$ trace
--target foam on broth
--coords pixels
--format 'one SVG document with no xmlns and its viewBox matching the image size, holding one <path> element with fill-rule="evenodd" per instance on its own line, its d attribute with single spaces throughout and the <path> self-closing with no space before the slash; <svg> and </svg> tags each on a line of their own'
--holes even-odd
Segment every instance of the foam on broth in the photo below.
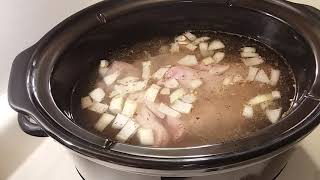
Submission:
<svg viewBox="0 0 320 180">
<path fill-rule="evenodd" d="M 249 136 L 260 130 L 269 126 L 272 124 L 265 115 L 265 111 L 259 105 L 253 106 L 254 112 L 254 118 L 250 119 L 246 118 L 242 115 L 244 105 L 248 103 L 249 100 L 258 95 L 269 93 L 276 90 L 281 92 L 281 99 L 273 101 L 269 108 L 282 108 L 282 112 L 286 112 L 290 107 L 290 101 L 294 96 L 295 91 L 294 86 L 295 82 L 292 72 L 285 59 L 271 48 L 257 41 L 240 36 L 222 33 L 206 33 L 195 35 L 199 36 L 210 36 L 211 40 L 218 39 L 224 43 L 225 48 L 216 51 L 225 52 L 225 57 L 218 65 L 229 65 L 230 67 L 227 71 L 220 75 L 207 78 L 200 78 L 203 82 L 202 86 L 193 91 L 197 98 L 197 101 L 193 103 L 192 113 L 186 114 L 181 113 L 179 120 L 185 132 L 182 138 L 177 141 L 171 140 L 166 144 L 159 147 L 185 147 L 212 144 L 235 140 Z M 111 62 L 123 61 L 128 63 L 141 71 L 142 67 L 141 63 L 148 60 L 152 62 L 151 71 L 153 73 L 165 65 L 181 66 L 176 62 L 188 54 L 196 54 L 199 64 L 203 58 L 198 51 L 192 52 L 184 48 L 180 48 L 180 53 L 160 52 L 164 50 L 163 46 L 168 46 L 172 41 L 172 37 L 160 37 L 146 42 L 142 42 L 132 47 L 125 48 L 113 53 L 105 58 Z M 278 69 L 282 72 L 277 86 L 272 86 L 264 83 L 256 82 L 248 82 L 236 83 L 232 85 L 223 85 L 223 82 L 226 77 L 231 77 L 239 75 L 246 79 L 248 72 L 248 67 L 241 61 L 240 54 L 241 48 L 250 46 L 256 48 L 256 50 L 266 62 L 255 67 L 262 69 L 269 75 L 272 68 Z M 73 101 L 73 112 L 76 123 L 90 131 L 106 138 L 113 139 L 119 131 L 108 126 L 101 132 L 97 131 L 94 126 L 102 114 L 90 111 L 86 109 L 82 110 L 79 104 Z M 103 80 L 98 73 L 98 64 L 96 69 L 92 70 L 92 74 L 80 80 L 75 89 L 76 94 L 81 97 L 87 96 L 90 91 L 103 84 Z M 156 104 L 161 102 L 170 105 L 168 96 L 158 94 Z M 134 134 L 126 143 L 139 145 L 137 138 Z M 111 99 L 107 97 L 103 99 L 103 103 L 109 104 Z M 148 83 L 149 85 L 158 82 L 151 79 Z M 168 126 L 162 120 L 158 120 L 165 125 L 163 125 L 165 129 Z M 169 132 L 171 139 L 175 135 Z M 194 66 L 189 68 L 197 69 Z"/>
</svg>

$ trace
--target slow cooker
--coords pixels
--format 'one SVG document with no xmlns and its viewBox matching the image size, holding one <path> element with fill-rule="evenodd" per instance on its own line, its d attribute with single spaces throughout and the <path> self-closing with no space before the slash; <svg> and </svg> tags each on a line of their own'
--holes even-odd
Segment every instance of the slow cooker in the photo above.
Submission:
<svg viewBox="0 0 320 180">
<path fill-rule="evenodd" d="M 75 166 L 85 180 L 120 179 L 215 179 L 219 180 L 250 179 L 269 180 L 275 178 L 285 166 L 293 146 L 309 134 L 320 123 L 320 12 L 314 8 L 278 0 L 137 0 L 108 0 L 96 4 L 81 11 L 65 20 L 49 32 L 33 46 L 18 55 L 12 65 L 8 91 L 10 106 L 19 113 L 18 121 L 23 131 L 30 135 L 42 137 L 49 136 L 53 138 L 68 150 L 74 161 Z M 198 31 L 206 30 L 231 33 L 255 39 L 273 48 L 286 58 L 294 73 L 296 84 L 296 93 L 292 107 L 285 117 L 279 122 L 256 133 L 252 136 L 234 141 L 203 146 L 183 148 L 157 148 L 141 147 L 119 143 L 98 136 L 87 131 L 76 124 L 71 109 L 70 100 L 73 88 L 83 74 L 87 74 L 100 62 L 96 61 L 114 50 L 125 47 L 158 35 L 168 34 L 179 34 L 187 30 Z"/>
</svg>

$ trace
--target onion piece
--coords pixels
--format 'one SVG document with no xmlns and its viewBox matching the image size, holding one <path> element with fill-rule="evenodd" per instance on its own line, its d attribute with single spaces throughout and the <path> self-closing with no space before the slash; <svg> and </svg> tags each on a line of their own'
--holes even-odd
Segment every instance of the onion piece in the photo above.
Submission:
<svg viewBox="0 0 320 180">
<path fill-rule="evenodd" d="M 104 76 L 104 81 L 106 85 L 112 85 L 117 79 L 120 75 L 120 73 L 121 72 L 117 71 L 112 74 L 105 77 Z"/>
<path fill-rule="evenodd" d="M 156 116 L 161 119 L 164 119 L 165 118 L 165 114 L 163 114 L 163 113 L 159 111 L 159 104 L 147 101 L 146 100 L 145 104 L 148 109 Z"/>
<path fill-rule="evenodd" d="M 269 120 L 273 123 L 275 123 L 280 119 L 282 111 L 282 108 L 278 108 L 280 109 L 272 109 L 274 110 L 267 109 L 266 111 L 266 115 Z"/>
<path fill-rule="evenodd" d="M 233 82 L 233 78 L 229 76 L 230 77 L 226 77 L 223 81 L 223 85 L 226 86 L 233 84 L 232 80 Z"/>
<path fill-rule="evenodd" d="M 268 76 L 265 72 L 265 71 L 261 69 L 257 74 L 255 78 L 255 81 L 263 83 L 269 84 L 270 81 Z"/>
<path fill-rule="evenodd" d="M 259 65 L 265 62 L 264 61 L 261 57 L 254 57 L 252 58 L 242 59 L 243 63 L 247 66 L 254 66 Z"/>
<path fill-rule="evenodd" d="M 193 107 L 193 105 L 182 101 L 180 100 L 176 100 L 172 106 L 171 104 L 171 108 L 181 113 L 188 114 L 190 113 Z"/>
<path fill-rule="evenodd" d="M 191 41 L 193 41 L 197 39 L 197 37 L 195 35 L 190 32 L 187 32 L 183 35 L 186 37 Z"/>
<path fill-rule="evenodd" d="M 210 74 L 218 75 L 222 75 L 224 73 L 228 70 L 230 69 L 230 65 L 216 65 L 218 66 L 213 66 L 209 71 Z"/>
<path fill-rule="evenodd" d="M 144 90 L 146 88 L 148 81 L 149 80 L 145 80 L 143 81 L 139 81 L 127 83 L 129 84 L 125 86 L 126 85 L 115 85 L 114 88 L 115 93 L 113 94 L 118 94 L 123 96 L 130 93 L 133 93 Z"/>
<path fill-rule="evenodd" d="M 243 111 L 242 115 L 247 119 L 252 119 L 254 115 L 253 107 L 251 106 L 245 105 Z"/>
<path fill-rule="evenodd" d="M 226 54 L 222 52 L 218 52 L 213 55 L 213 60 L 214 58 L 215 63 L 219 63 L 224 59 L 225 55 Z"/>
<path fill-rule="evenodd" d="M 102 115 L 94 126 L 94 127 L 97 131 L 101 132 L 112 122 L 115 117 L 116 116 L 114 116 L 110 114 L 105 113 L 103 114 Z"/>
<path fill-rule="evenodd" d="M 206 42 L 201 42 L 199 45 L 200 54 L 204 57 L 205 57 L 209 56 L 210 52 L 209 54 L 208 47 L 208 43 Z"/>
<path fill-rule="evenodd" d="M 81 100 L 81 108 L 84 109 L 85 109 L 91 106 L 92 104 L 93 106 L 93 102 L 92 99 L 88 96 L 84 97 L 82 97 Z"/>
<path fill-rule="evenodd" d="M 130 83 L 138 81 L 140 79 L 137 77 L 129 76 L 127 77 L 126 77 L 120 80 L 117 80 L 117 83 L 124 85 L 128 85 Z"/>
<path fill-rule="evenodd" d="M 170 95 L 170 103 L 172 103 L 177 100 L 183 97 L 186 93 L 184 89 L 181 88 L 176 90 Z"/>
<path fill-rule="evenodd" d="M 255 53 L 256 52 L 256 48 L 250 47 L 245 47 L 241 49 L 243 51 L 241 52 L 250 53 Z"/>
<path fill-rule="evenodd" d="M 186 36 L 182 35 L 178 36 L 175 38 L 176 43 L 177 42 L 187 41 L 185 40 L 187 40 Z"/>
<path fill-rule="evenodd" d="M 194 66 L 198 64 L 198 63 L 197 59 L 195 55 L 186 55 L 186 56 L 179 60 L 178 63 L 178 64 L 186 66 Z"/>
<path fill-rule="evenodd" d="M 107 111 L 109 106 L 106 104 L 101 103 L 97 102 L 93 103 L 88 109 L 88 110 L 101 114 Z"/>
<path fill-rule="evenodd" d="M 152 84 L 147 90 L 145 94 L 145 100 L 152 102 L 154 102 L 161 88 L 161 87 L 155 84 Z"/>
<path fill-rule="evenodd" d="M 163 88 L 160 92 L 161 95 L 170 95 L 170 89 L 168 88 Z"/>
<path fill-rule="evenodd" d="M 104 93 L 103 89 L 99 88 L 97 88 L 95 89 L 89 93 L 89 96 L 96 102 L 100 102 L 104 99 L 105 95 L 105 91 Z"/>
<path fill-rule="evenodd" d="M 273 99 L 281 99 L 281 95 L 280 91 L 272 91 L 272 94 L 271 92 Z"/>
<path fill-rule="evenodd" d="M 205 65 L 209 65 L 214 63 L 216 61 L 211 57 L 206 57 L 206 58 L 202 60 L 202 63 Z"/>
<path fill-rule="evenodd" d="M 197 97 L 193 94 L 188 94 L 184 96 L 180 99 L 184 102 L 189 103 L 191 104 L 194 103 L 197 99 Z"/>
<path fill-rule="evenodd" d="M 142 74 L 142 79 L 146 79 L 145 80 L 150 78 L 151 74 L 151 61 L 144 61 L 146 62 L 142 62 L 143 71 Z"/>
<path fill-rule="evenodd" d="M 107 60 L 100 60 L 100 68 L 104 68 L 108 67 L 109 63 Z"/>
<path fill-rule="evenodd" d="M 121 130 L 116 136 L 115 139 L 120 142 L 123 143 L 127 141 L 135 134 L 139 127 L 139 124 L 131 120 L 129 120 Z"/>
<path fill-rule="evenodd" d="M 117 114 L 112 125 L 110 126 L 114 129 L 122 129 L 129 120 L 131 120 L 130 118 L 119 113 L 120 114 Z"/>
<path fill-rule="evenodd" d="M 270 85 L 275 86 L 276 86 L 280 78 L 280 70 L 272 69 L 271 69 L 270 84 Z"/>
<path fill-rule="evenodd" d="M 248 81 L 254 81 L 259 70 L 259 68 L 251 67 L 249 67 L 249 71 L 248 75 L 246 79 Z"/>
<path fill-rule="evenodd" d="M 162 78 L 169 69 L 170 68 L 164 67 L 163 67 L 159 69 L 152 75 L 152 78 L 158 80 L 162 79 Z"/>
<path fill-rule="evenodd" d="M 109 108 L 110 112 L 114 113 L 112 114 L 117 114 L 121 112 L 123 107 L 124 99 L 122 96 L 115 96 L 117 97 L 113 97 L 110 102 L 110 106 Z"/>
<path fill-rule="evenodd" d="M 188 50 L 193 51 L 194 51 L 199 47 L 191 43 L 190 43 L 185 46 Z"/>
<path fill-rule="evenodd" d="M 140 127 L 136 133 L 137 138 L 140 144 L 146 146 L 153 146 L 155 141 L 154 139 L 154 135 L 152 129 L 141 128 Z"/>
<path fill-rule="evenodd" d="M 197 80 L 191 80 L 190 85 L 190 86 L 192 89 L 196 89 L 200 87 L 203 83 L 200 79 L 195 79 Z"/>
<path fill-rule="evenodd" d="M 262 94 L 264 95 L 259 95 L 249 100 L 248 104 L 251 105 L 251 106 L 260 104 L 264 102 L 270 101 L 274 99 L 272 95 L 273 94 Z"/>
<path fill-rule="evenodd" d="M 203 42 L 210 40 L 210 37 L 202 37 L 198 38 L 191 43 L 194 45 L 198 45 Z"/>
<path fill-rule="evenodd" d="M 252 52 L 242 52 L 241 55 L 242 58 L 246 58 L 259 57 L 259 54 Z"/>
<path fill-rule="evenodd" d="M 208 50 L 213 51 L 211 50 L 216 50 L 225 48 L 225 45 L 219 40 L 215 40 L 211 42 L 208 48 Z"/>
<path fill-rule="evenodd" d="M 171 45 L 170 52 L 172 53 L 176 53 L 180 52 L 180 48 L 178 43 L 172 43 Z"/>
<path fill-rule="evenodd" d="M 171 117 L 178 118 L 182 117 L 181 116 L 181 114 L 168 106 L 162 103 L 160 103 L 159 107 L 159 111 Z"/>
<path fill-rule="evenodd" d="M 164 84 L 165 87 L 170 89 L 174 89 L 179 87 L 179 83 L 176 79 L 172 78 L 173 79 L 166 80 Z"/>
<path fill-rule="evenodd" d="M 136 111 L 138 104 L 137 102 L 132 100 L 128 98 L 127 99 L 124 104 L 123 111 L 122 109 L 122 114 L 128 117 L 132 118 L 134 115 Z"/>
</svg>

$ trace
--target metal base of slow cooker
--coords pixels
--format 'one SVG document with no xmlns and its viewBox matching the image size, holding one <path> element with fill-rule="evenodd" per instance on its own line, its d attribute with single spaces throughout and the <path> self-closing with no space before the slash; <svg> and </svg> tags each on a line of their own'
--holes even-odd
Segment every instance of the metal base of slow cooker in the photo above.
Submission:
<svg viewBox="0 0 320 180">
<path fill-rule="evenodd" d="M 182 177 L 178 178 L 162 177 L 158 179 L 161 180 L 159 179 L 164 180 L 179 180 L 190 179 L 188 180 L 197 179 L 193 177 L 194 178 L 180 178 Z M 284 170 L 287 165 L 286 163 L 285 165 L 279 172 L 272 180 L 277 180 L 278 178 Z M 77 168 L 76 169 L 77 171 L 82 180 L 87 180 L 89 179 L 85 179 L 81 174 Z M 250 177 L 247 179 L 245 180 L 251 180 Z M 208 177 L 208 179 L 213 179 L 210 177 Z"/>
</svg>

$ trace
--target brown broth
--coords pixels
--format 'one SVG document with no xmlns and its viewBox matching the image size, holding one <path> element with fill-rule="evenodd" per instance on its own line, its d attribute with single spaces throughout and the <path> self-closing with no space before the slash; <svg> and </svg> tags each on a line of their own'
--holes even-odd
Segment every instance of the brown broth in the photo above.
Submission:
<svg viewBox="0 0 320 180">
<path fill-rule="evenodd" d="M 213 77 L 209 81 L 205 81 L 203 86 L 196 90 L 198 100 L 194 104 L 191 114 L 184 114 L 180 119 L 184 126 L 187 133 L 181 141 L 168 144 L 166 147 L 185 147 L 212 144 L 235 140 L 249 136 L 262 129 L 271 125 L 270 121 L 268 120 L 259 106 L 254 106 L 255 116 L 253 119 L 245 119 L 242 115 L 243 105 L 252 98 L 260 94 L 269 93 L 274 90 L 279 90 L 282 96 L 281 100 L 274 101 L 273 107 L 282 107 L 284 112 L 288 111 L 290 107 L 290 100 L 294 97 L 295 91 L 294 85 L 295 83 L 292 72 L 285 59 L 271 48 L 257 41 L 243 37 L 235 35 L 220 33 L 203 34 L 207 35 L 213 39 L 219 39 L 225 44 L 226 48 L 222 50 L 226 55 L 221 64 L 227 64 L 232 67 L 222 75 Z M 151 72 L 154 72 L 162 66 L 169 65 L 175 65 L 178 60 L 190 52 L 186 50 L 176 54 L 163 54 L 159 53 L 159 47 L 170 44 L 171 39 L 167 38 L 158 38 L 145 42 L 139 43 L 132 47 L 120 50 L 114 53 L 106 59 L 113 61 L 124 61 L 129 63 L 141 70 L 141 62 L 149 59 L 145 52 L 150 53 L 153 58 L 149 58 L 152 62 L 152 68 Z M 281 75 L 279 83 L 276 87 L 255 82 L 243 83 L 227 86 L 222 85 L 223 79 L 228 76 L 238 74 L 246 78 L 249 69 L 240 61 L 240 49 L 247 46 L 255 47 L 260 55 L 265 59 L 266 63 L 258 66 L 264 70 L 269 75 L 272 67 L 281 70 Z M 79 104 L 73 104 L 76 123 L 86 129 L 103 137 L 112 139 L 119 132 L 108 127 L 101 133 L 92 128 L 101 115 L 85 110 L 81 110 Z M 96 69 L 91 75 L 86 78 L 82 79 L 75 89 L 81 97 L 87 96 L 89 92 L 95 88 L 95 83 L 103 80 L 99 77 Z M 169 98 L 159 94 L 158 101 L 167 102 Z M 134 136 L 128 143 L 138 145 Z M 109 104 L 111 98 L 107 98 L 103 101 Z M 199 53 L 196 54 L 199 58 Z"/>
</svg>

